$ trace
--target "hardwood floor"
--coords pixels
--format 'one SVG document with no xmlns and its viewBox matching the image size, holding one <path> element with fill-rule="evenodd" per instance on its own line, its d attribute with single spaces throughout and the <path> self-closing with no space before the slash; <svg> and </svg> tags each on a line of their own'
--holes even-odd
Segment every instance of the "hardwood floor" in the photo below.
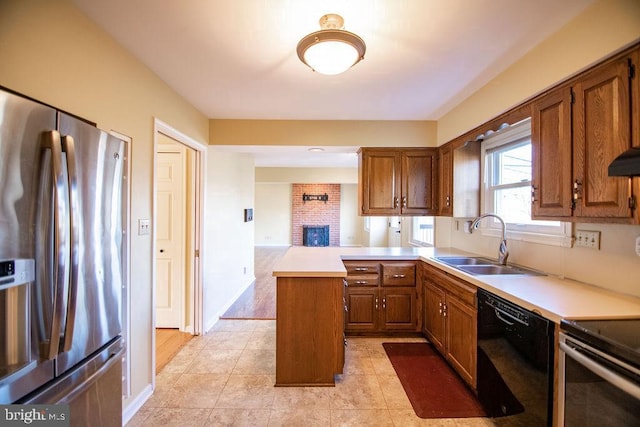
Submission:
<svg viewBox="0 0 640 427">
<path fill-rule="evenodd" d="M 156 374 L 158 374 L 162 369 L 181 349 L 192 337 L 192 335 L 188 333 L 182 332 L 177 329 L 161 328 L 156 328 Z"/>
<path fill-rule="evenodd" d="M 276 247 L 255 247 L 255 273 L 256 279 L 221 317 L 223 319 L 275 319 L 276 315 L 276 279 L 272 276 L 273 266 L 284 254 L 288 250 L 288 246 Z"/>
</svg>

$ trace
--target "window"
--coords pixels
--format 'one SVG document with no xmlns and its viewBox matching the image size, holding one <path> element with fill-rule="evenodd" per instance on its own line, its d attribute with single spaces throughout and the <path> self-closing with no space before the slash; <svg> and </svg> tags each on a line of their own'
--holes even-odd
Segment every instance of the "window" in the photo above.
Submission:
<svg viewBox="0 0 640 427">
<path fill-rule="evenodd" d="M 482 194 L 484 213 L 495 213 L 505 220 L 510 239 L 522 240 L 566 246 L 570 246 L 571 224 L 554 221 L 540 221 L 531 219 L 531 196 L 532 162 L 531 127 L 530 118 L 520 122 L 485 136 L 482 146 L 484 160 L 483 171 L 484 182 Z M 499 230 L 498 221 L 486 219 L 483 223 L 487 234 L 493 234 Z"/>
<path fill-rule="evenodd" d="M 412 231 L 410 241 L 411 244 L 418 246 L 434 246 L 434 217 L 419 217 L 415 216 L 417 217 L 412 217 Z"/>
</svg>

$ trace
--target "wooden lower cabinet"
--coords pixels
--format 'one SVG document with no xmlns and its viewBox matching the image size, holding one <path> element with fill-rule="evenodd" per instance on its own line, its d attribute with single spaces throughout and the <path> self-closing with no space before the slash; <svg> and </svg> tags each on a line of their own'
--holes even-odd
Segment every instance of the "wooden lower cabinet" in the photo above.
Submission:
<svg viewBox="0 0 640 427">
<path fill-rule="evenodd" d="M 344 261 L 348 274 L 346 281 L 345 301 L 346 305 L 345 322 L 345 334 L 376 334 L 392 332 L 419 332 L 418 295 L 416 285 L 416 261 Z"/>
<path fill-rule="evenodd" d="M 477 289 L 472 285 L 432 267 L 424 265 L 423 276 L 423 332 L 461 377 L 472 387 L 476 388 L 477 350 L 477 310 L 476 295 Z"/>
<path fill-rule="evenodd" d="M 335 386 L 335 374 L 342 374 L 345 356 L 344 321 L 344 285 L 343 278 L 311 277 L 277 277 L 276 310 L 277 314 L 276 327 L 276 386 Z"/>
<path fill-rule="evenodd" d="M 389 289 L 383 289 L 367 287 L 355 287 L 349 286 L 345 291 L 347 307 L 345 321 L 345 332 L 349 333 L 360 332 L 405 331 L 416 331 L 417 323 L 417 297 L 415 287 L 401 287 Z"/>
<path fill-rule="evenodd" d="M 354 287 L 350 286 L 345 290 L 346 300 L 345 325 L 345 332 L 373 332 L 378 330 L 378 316 L 378 291 L 377 287 Z"/>
</svg>

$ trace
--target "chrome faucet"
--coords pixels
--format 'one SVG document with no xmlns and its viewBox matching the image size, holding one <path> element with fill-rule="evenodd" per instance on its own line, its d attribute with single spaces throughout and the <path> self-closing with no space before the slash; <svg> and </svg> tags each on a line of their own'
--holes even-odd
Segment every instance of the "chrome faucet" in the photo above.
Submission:
<svg viewBox="0 0 640 427">
<path fill-rule="evenodd" d="M 469 229 L 472 234 L 473 230 L 478 228 L 479 223 L 483 218 L 491 217 L 495 218 L 501 222 L 502 226 L 502 231 L 501 240 L 499 248 L 499 253 L 498 260 L 501 265 L 506 265 L 508 256 L 509 254 L 507 249 L 506 234 L 506 225 L 502 218 L 495 214 L 490 213 L 488 214 L 481 215 L 473 220 Z"/>
</svg>

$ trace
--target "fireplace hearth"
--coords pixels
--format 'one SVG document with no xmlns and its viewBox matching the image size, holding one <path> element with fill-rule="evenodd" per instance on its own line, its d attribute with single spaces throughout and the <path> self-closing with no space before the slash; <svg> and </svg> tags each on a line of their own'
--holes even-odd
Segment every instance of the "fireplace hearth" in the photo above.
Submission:
<svg viewBox="0 0 640 427">
<path fill-rule="evenodd" d="M 303 246 L 317 247 L 328 246 L 330 242 L 329 225 L 303 225 Z"/>
</svg>

